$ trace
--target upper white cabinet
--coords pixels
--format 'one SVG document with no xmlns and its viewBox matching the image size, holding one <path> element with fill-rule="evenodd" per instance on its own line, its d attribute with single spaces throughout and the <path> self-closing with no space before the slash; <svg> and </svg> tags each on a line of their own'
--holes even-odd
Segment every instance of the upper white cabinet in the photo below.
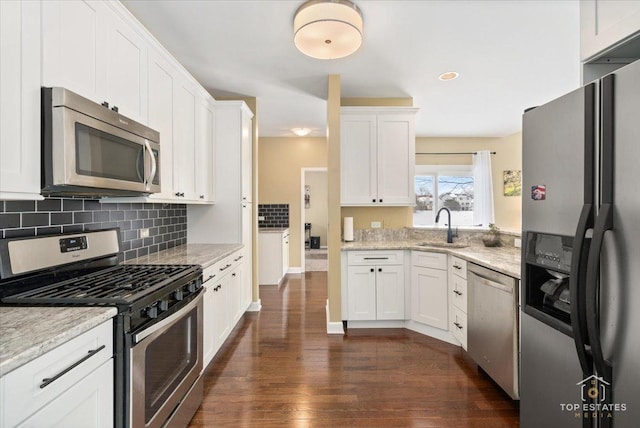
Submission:
<svg viewBox="0 0 640 428">
<path fill-rule="evenodd" d="M 207 202 L 213 202 L 215 190 L 214 160 L 215 120 L 215 106 L 212 100 L 201 97 L 198 109 L 198 123 L 197 121 L 198 132 L 196 139 L 195 156 L 196 154 L 196 196 L 200 201 Z"/>
<path fill-rule="evenodd" d="M 96 1 L 42 1 L 43 13 L 42 25 L 43 59 L 42 82 L 44 86 L 62 86 L 99 103 L 108 102 L 110 108 L 117 108 L 120 113 L 141 123 L 147 123 L 147 55 L 148 45 L 140 33 L 123 19 L 109 3 Z"/>
<path fill-rule="evenodd" d="M 196 183 L 197 179 L 196 174 L 197 169 L 196 158 L 196 142 L 197 110 L 199 104 L 195 86 L 187 81 L 182 81 L 178 86 L 176 96 L 176 139 L 174 140 L 173 161 L 173 188 L 175 196 L 189 200 L 197 199 L 196 193 Z"/>
<path fill-rule="evenodd" d="M 418 109 L 405 107 L 342 107 L 341 112 L 341 204 L 347 206 L 407 206 L 415 204 L 414 183 L 415 153 L 415 115 Z"/>
<path fill-rule="evenodd" d="M 581 60 L 586 61 L 592 59 L 612 47 L 640 33 L 640 2 L 635 0 L 581 0 L 580 5 L 581 29 Z"/>
<path fill-rule="evenodd" d="M 40 32 L 41 4 L 37 2 L 0 1 L 0 195 L 0 199 L 43 199 L 40 195 L 40 71 L 41 64 L 40 53 Z"/>
</svg>

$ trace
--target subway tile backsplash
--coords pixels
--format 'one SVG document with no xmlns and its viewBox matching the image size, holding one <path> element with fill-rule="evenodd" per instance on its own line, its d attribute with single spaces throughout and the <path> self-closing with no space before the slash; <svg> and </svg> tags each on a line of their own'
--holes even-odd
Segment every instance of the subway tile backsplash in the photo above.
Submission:
<svg viewBox="0 0 640 428">
<path fill-rule="evenodd" d="M 123 259 L 127 260 L 184 244 L 187 242 L 186 233 L 187 225 L 185 204 L 141 203 L 112 203 L 89 199 L 47 198 L 42 201 L 0 201 L 0 238 L 45 235 L 66 232 L 78 232 L 119 227 L 123 252 Z M 149 237 L 141 239 L 140 232 L 142 228 L 149 228 Z"/>
<path fill-rule="evenodd" d="M 260 228 L 276 228 L 289 227 L 289 204 L 258 204 L 258 214 L 259 218 L 264 217 L 264 221 L 259 219 L 258 224 Z"/>
</svg>

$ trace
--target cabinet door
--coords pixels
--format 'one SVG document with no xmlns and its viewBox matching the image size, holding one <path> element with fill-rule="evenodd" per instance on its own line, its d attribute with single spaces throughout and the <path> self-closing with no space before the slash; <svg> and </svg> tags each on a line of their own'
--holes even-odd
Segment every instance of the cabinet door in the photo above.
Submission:
<svg viewBox="0 0 640 428">
<path fill-rule="evenodd" d="M 410 205 L 415 204 L 414 174 L 415 166 L 415 138 L 414 115 L 381 115 L 377 119 L 377 192 L 378 202 L 387 205 Z"/>
<path fill-rule="evenodd" d="M 290 232 L 288 231 L 282 235 L 282 277 L 286 275 L 288 271 L 289 267 L 290 245 Z"/>
<path fill-rule="evenodd" d="M 581 59 L 585 61 L 630 36 L 640 31 L 640 1 L 582 0 L 580 4 L 581 34 Z"/>
<path fill-rule="evenodd" d="M 178 72 L 160 53 L 152 50 L 149 53 L 149 85 L 148 100 L 149 126 L 160 133 L 160 163 L 159 167 L 162 193 L 152 195 L 149 197 L 161 199 L 175 198 L 173 190 L 173 148 L 175 125 L 174 117 L 176 113 L 176 102 L 175 98 Z"/>
<path fill-rule="evenodd" d="M 375 267 L 371 266 L 347 266 L 347 285 L 348 309 L 347 320 L 376 320 L 376 276 Z"/>
<path fill-rule="evenodd" d="M 342 116 L 341 122 L 341 205 L 370 205 L 377 202 L 377 175 L 376 128 L 376 115 L 354 115 L 352 116 Z"/>
<path fill-rule="evenodd" d="M 112 13 L 109 34 L 107 62 L 107 101 L 118 108 L 119 113 L 143 124 L 148 124 L 147 107 L 147 45 L 144 39 L 130 26 L 114 13 Z"/>
<path fill-rule="evenodd" d="M 253 152 L 252 147 L 253 143 L 252 138 L 252 120 L 244 111 L 242 114 L 242 141 L 241 145 L 242 149 L 241 159 L 242 163 L 241 167 L 242 171 L 241 178 L 242 176 L 242 198 L 243 202 L 252 202 L 253 174 Z"/>
<path fill-rule="evenodd" d="M 194 200 L 199 199 L 196 195 L 195 187 L 196 185 L 196 175 L 197 167 L 195 154 L 196 134 L 196 123 L 197 99 L 194 86 L 184 80 L 178 85 L 176 97 L 177 104 L 176 115 L 176 124 L 177 130 L 173 153 L 174 157 L 174 190 L 181 199 L 187 199 Z"/>
<path fill-rule="evenodd" d="M 453 305 L 459 308 L 462 312 L 467 313 L 467 281 L 455 274 L 451 276 L 452 285 L 452 301 Z"/>
<path fill-rule="evenodd" d="M 226 275 L 215 283 L 213 295 L 213 315 L 212 319 L 213 325 L 213 331 L 215 336 L 214 355 L 222 345 L 226 339 L 230 331 L 230 310 L 228 300 L 228 296 L 230 285 L 229 275 Z"/>
<path fill-rule="evenodd" d="M 204 284 L 205 292 L 203 298 L 203 363 L 203 367 L 205 369 L 215 354 L 216 336 L 214 329 L 215 309 L 215 300 L 214 296 L 216 292 L 214 289 L 217 285 L 212 278 Z"/>
<path fill-rule="evenodd" d="M 40 38 L 40 2 L 1 1 L 0 6 L 0 193 L 0 199 L 40 199 Z"/>
<path fill-rule="evenodd" d="M 107 52 L 109 29 L 113 14 L 104 2 L 90 1 L 42 1 L 42 85 L 47 86 L 61 86 L 99 103 L 108 101 L 106 85 L 107 77 Z"/>
<path fill-rule="evenodd" d="M 113 359 L 109 360 L 68 389 L 17 427 L 41 427 L 48 426 L 109 428 L 113 427 L 113 416 L 114 412 L 113 389 L 114 382 L 113 375 Z"/>
<path fill-rule="evenodd" d="M 411 317 L 414 321 L 430 325 L 444 330 L 448 330 L 448 304 L 447 271 L 414 266 L 412 267 L 411 300 L 412 304 L 411 311 Z"/>
<path fill-rule="evenodd" d="M 213 102 L 209 99 L 201 99 L 199 104 L 198 117 L 198 132 L 196 150 L 197 173 L 196 182 L 196 193 L 199 200 L 205 202 L 213 202 L 214 200 L 214 133 L 214 109 Z"/>
<path fill-rule="evenodd" d="M 394 265 L 390 266 L 376 266 L 376 315 L 378 320 L 401 320 L 405 319 L 404 266 L 400 265 Z"/>
<path fill-rule="evenodd" d="M 240 318 L 243 312 L 241 308 L 242 304 L 242 270 L 241 266 L 237 266 L 230 274 L 230 281 L 229 285 L 230 289 L 229 296 L 230 318 L 230 329 L 233 329 Z"/>
</svg>

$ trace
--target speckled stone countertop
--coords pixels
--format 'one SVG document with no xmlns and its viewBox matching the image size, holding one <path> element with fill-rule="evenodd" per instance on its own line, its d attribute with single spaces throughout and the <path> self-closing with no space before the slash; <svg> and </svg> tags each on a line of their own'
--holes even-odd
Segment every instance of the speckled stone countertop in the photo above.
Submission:
<svg viewBox="0 0 640 428">
<path fill-rule="evenodd" d="M 268 228 L 259 228 L 259 233 L 282 233 L 285 231 L 290 229 L 288 228 L 282 228 L 284 227 L 276 228 L 270 228 L 266 227 Z"/>
<path fill-rule="evenodd" d="M 73 307 L 64 308 L 58 307 L 0 307 L 0 377 L 44 354 L 56 347 L 76 337 L 116 315 L 117 308 Z"/>
<path fill-rule="evenodd" d="M 243 244 L 185 244 L 149 255 L 140 257 L 127 261 L 126 264 L 196 264 L 201 265 L 203 269 L 212 265 L 227 256 L 242 248 Z"/>
<path fill-rule="evenodd" d="M 461 248 L 436 246 L 443 244 L 438 242 L 434 242 L 434 246 L 423 246 L 417 245 L 425 241 L 356 241 L 354 242 L 343 242 L 341 249 L 344 251 L 357 250 L 413 250 L 444 253 L 450 254 L 510 276 L 520 279 L 521 265 L 521 249 L 512 247 L 485 247 L 480 245 L 474 244 Z"/>
</svg>

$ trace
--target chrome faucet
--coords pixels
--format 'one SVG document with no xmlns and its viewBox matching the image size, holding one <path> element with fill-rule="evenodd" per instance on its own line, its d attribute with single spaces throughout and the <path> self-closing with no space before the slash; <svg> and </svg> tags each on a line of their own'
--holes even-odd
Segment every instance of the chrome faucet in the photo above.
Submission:
<svg viewBox="0 0 640 428">
<path fill-rule="evenodd" d="M 439 222 L 440 214 L 443 210 L 447 212 L 448 216 L 448 222 L 447 227 L 448 225 L 447 236 L 447 243 L 453 243 L 453 236 L 451 222 L 451 213 L 449 209 L 445 207 L 441 207 L 438 211 L 436 215 L 435 222 L 437 223 Z"/>
</svg>

